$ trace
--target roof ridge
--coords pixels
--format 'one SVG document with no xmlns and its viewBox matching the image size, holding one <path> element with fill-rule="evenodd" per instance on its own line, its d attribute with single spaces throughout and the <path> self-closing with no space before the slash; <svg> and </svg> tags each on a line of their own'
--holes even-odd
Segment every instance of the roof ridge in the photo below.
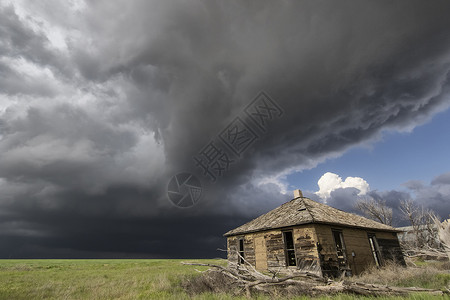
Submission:
<svg viewBox="0 0 450 300">
<path fill-rule="evenodd" d="M 309 205 L 307 205 L 307 204 L 304 200 L 309 198 L 302 197 L 301 199 L 306 209 L 311 217 L 313 223 L 314 221 L 315 223 L 315 219 L 310 209 Z"/>
</svg>

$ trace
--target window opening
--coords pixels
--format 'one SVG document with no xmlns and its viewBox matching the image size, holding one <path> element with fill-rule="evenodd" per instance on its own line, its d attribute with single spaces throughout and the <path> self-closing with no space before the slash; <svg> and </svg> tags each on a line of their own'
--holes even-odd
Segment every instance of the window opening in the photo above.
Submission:
<svg viewBox="0 0 450 300">
<path fill-rule="evenodd" d="M 285 249 L 286 265 L 289 266 L 295 266 L 297 265 L 296 261 L 294 244 L 292 231 L 285 231 L 287 232 L 283 232 L 285 245 Z"/>
</svg>

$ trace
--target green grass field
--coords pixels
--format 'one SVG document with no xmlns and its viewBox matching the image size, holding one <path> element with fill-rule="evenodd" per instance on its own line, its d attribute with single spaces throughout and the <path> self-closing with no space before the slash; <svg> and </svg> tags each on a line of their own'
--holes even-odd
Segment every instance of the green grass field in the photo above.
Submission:
<svg viewBox="0 0 450 300">
<path fill-rule="evenodd" d="M 186 260 L 132 259 L 102 260 L 98 259 L 86 260 L 53 260 L 0 260 L 0 299 L 152 299 L 247 299 L 243 297 L 235 297 L 225 294 L 214 295 L 209 292 L 191 297 L 181 288 L 181 281 L 191 276 L 195 276 L 199 274 L 196 270 L 203 270 L 207 268 L 181 265 L 182 261 L 225 264 L 222 260 Z M 341 295 L 332 299 L 364 299 L 359 297 L 348 295 Z M 409 299 L 431 299 L 431 296 L 419 295 L 409 296 Z M 443 285 L 450 281 L 450 274 L 447 278 L 445 274 L 439 277 Z M 261 296 L 257 299 L 274 299 L 272 297 Z M 392 297 L 388 299 L 404 299 L 399 297 Z M 325 296 L 319 299 L 330 299 Z M 444 297 L 434 297 L 439 300 Z M 294 299 L 308 299 L 304 297 Z"/>
<path fill-rule="evenodd" d="M 181 288 L 177 287 L 182 277 L 197 274 L 193 266 L 181 266 L 181 260 L 160 260 L 156 259 L 128 260 L 103 260 L 99 259 L 85 260 L 53 260 L 0 260 L 0 299 L 159 299 L 163 298 L 178 299 L 187 297 Z"/>
</svg>

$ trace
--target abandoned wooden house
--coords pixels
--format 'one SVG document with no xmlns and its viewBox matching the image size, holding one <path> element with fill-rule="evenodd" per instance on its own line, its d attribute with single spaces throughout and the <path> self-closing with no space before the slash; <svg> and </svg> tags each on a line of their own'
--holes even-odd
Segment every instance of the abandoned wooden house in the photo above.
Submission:
<svg viewBox="0 0 450 300">
<path fill-rule="evenodd" d="M 295 190 L 294 199 L 243 225 L 226 233 L 227 241 L 228 260 L 230 264 L 241 264 L 246 261 L 252 265 L 258 270 L 282 270 L 282 268 L 307 270 L 323 276 L 339 276 L 343 271 L 347 275 L 358 274 L 371 265 L 381 266 L 388 260 L 393 260 L 405 264 L 397 236 L 397 229 L 360 216 L 340 210 L 304 197 L 300 190 Z"/>
</svg>

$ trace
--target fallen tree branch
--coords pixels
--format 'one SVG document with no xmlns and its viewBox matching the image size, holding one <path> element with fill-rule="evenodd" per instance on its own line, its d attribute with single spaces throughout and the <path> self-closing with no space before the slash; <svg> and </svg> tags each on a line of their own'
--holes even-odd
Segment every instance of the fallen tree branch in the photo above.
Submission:
<svg viewBox="0 0 450 300">
<path fill-rule="evenodd" d="M 443 295 L 444 291 L 414 287 L 398 287 L 357 282 L 343 281 L 336 281 L 325 279 L 314 274 L 300 273 L 280 278 L 268 276 L 253 269 L 248 269 L 244 268 L 236 269 L 227 268 L 219 265 L 204 263 L 185 263 L 181 263 L 185 265 L 203 266 L 210 267 L 203 275 L 219 273 L 232 279 L 232 285 L 244 291 L 247 297 L 251 297 L 252 293 L 256 291 L 260 292 L 269 293 L 273 292 L 276 288 L 292 286 L 297 287 L 300 292 L 304 294 L 324 294 L 351 293 L 361 295 L 375 296 L 396 295 L 406 295 L 418 292 L 436 295 Z"/>
<path fill-rule="evenodd" d="M 427 293 L 435 295 L 443 295 L 443 292 L 439 290 L 429 289 L 414 287 L 399 287 L 383 285 L 373 284 L 369 284 L 358 282 L 352 282 L 344 281 L 342 285 L 343 287 L 343 291 L 347 292 L 351 292 L 356 294 L 367 295 L 406 295 L 415 292 L 420 292 Z"/>
</svg>

